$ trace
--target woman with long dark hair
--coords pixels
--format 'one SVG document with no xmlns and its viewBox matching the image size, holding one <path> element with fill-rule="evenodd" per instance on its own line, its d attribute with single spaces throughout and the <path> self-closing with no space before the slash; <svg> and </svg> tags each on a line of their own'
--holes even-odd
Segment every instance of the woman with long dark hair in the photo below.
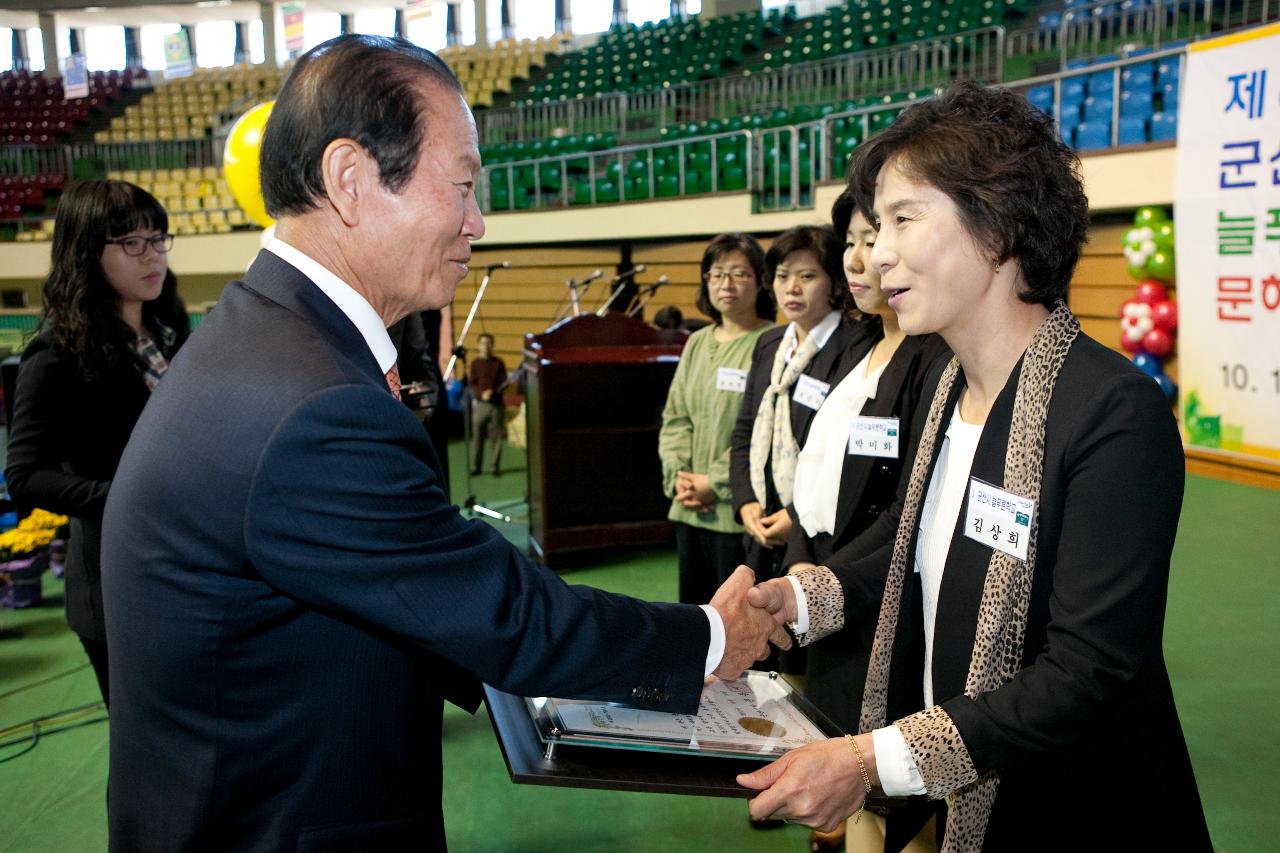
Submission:
<svg viewBox="0 0 1280 853">
<path fill-rule="evenodd" d="M 74 185 L 60 199 L 56 214 L 51 270 L 43 286 L 43 312 L 37 334 L 23 354 L 16 385 L 6 475 L 11 496 L 25 511 L 37 507 L 71 516 L 71 533 L 66 561 L 66 610 L 69 626 L 79 635 L 97 677 L 105 701 L 109 701 L 107 650 L 99 571 L 101 519 L 111 481 L 136 421 L 172 357 L 189 333 L 189 322 L 166 258 L 172 243 L 166 211 L 152 195 L 131 183 L 93 180 Z"/>
</svg>

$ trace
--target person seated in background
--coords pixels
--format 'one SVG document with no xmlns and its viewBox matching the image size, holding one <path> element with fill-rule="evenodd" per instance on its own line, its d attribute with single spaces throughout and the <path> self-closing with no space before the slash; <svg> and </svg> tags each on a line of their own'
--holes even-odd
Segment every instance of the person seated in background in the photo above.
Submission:
<svg viewBox="0 0 1280 853">
<path fill-rule="evenodd" d="M 490 470 L 495 476 L 500 474 L 500 460 L 505 430 L 505 409 L 502 392 L 507 382 L 507 375 L 504 361 L 493 353 L 494 339 L 492 334 L 485 332 L 480 335 L 477 341 L 478 354 L 471 360 L 468 373 L 469 384 L 472 401 L 471 424 L 472 428 L 471 473 L 475 475 L 481 472 L 486 436 L 491 443 L 490 458 Z"/>
<path fill-rule="evenodd" d="M 682 313 L 679 308 L 673 305 L 668 305 L 658 310 L 654 315 L 652 323 L 656 328 L 672 330 L 683 328 L 684 318 Z"/>
<path fill-rule="evenodd" d="M 38 507 L 72 517 L 66 564 L 66 618 L 89 657 L 105 703 L 110 704 L 108 650 L 100 578 L 101 516 L 122 453 L 141 412 L 189 333 L 189 320 L 167 261 L 172 242 L 166 211 L 154 196 L 134 184 L 113 180 L 89 180 L 73 185 L 60 198 L 56 212 L 50 272 L 43 286 L 43 313 L 35 337 L 24 351 L 16 382 L 12 422 L 9 429 L 6 479 L 12 499 L 25 511 Z"/>
<path fill-rule="evenodd" d="M 942 95 L 910 105 L 893 124 L 857 147 L 849 178 L 860 198 L 872 198 L 879 229 L 870 259 L 907 335 L 938 334 L 956 355 L 936 362 L 924 385 L 923 418 L 912 468 L 896 499 L 897 537 L 866 558 L 794 572 L 802 596 L 787 578 L 769 581 L 747 595 L 791 625 L 802 643 L 876 622 L 858 735 L 806 745 L 738 781 L 760 793 L 750 802 L 752 816 L 790 819 L 826 830 L 861 810 L 874 787 L 909 800 L 889 813 L 885 850 L 899 850 L 928 818 L 936 818 L 944 850 L 1213 850 L 1161 648 L 1170 568 L 1184 486 L 1184 454 L 1177 426 L 1161 388 L 1123 356 L 1085 335 L 1064 300 L 1088 230 L 1088 207 L 1076 154 L 1061 140 L 1053 120 L 1013 91 L 960 81 Z"/>
</svg>

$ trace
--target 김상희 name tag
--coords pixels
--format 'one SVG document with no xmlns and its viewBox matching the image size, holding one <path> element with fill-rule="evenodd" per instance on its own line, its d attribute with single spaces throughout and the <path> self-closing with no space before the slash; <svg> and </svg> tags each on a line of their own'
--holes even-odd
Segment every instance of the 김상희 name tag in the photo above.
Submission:
<svg viewBox="0 0 1280 853">
<path fill-rule="evenodd" d="M 790 399 L 816 411 L 821 406 L 830 389 L 830 385 L 802 373 L 798 378 Z"/>
<path fill-rule="evenodd" d="M 722 367 L 717 370 L 716 385 L 716 390 L 740 393 L 745 392 L 747 375 L 747 370 L 726 367 Z"/>
<path fill-rule="evenodd" d="M 1027 542 L 1036 506 L 1035 501 L 1012 493 L 975 478 L 971 478 L 965 520 L 965 535 L 971 539 L 1025 561 L 1027 556 Z"/>
<path fill-rule="evenodd" d="M 895 417 L 856 416 L 852 419 L 848 445 L 848 453 L 852 455 L 899 458 L 899 419 Z"/>
</svg>

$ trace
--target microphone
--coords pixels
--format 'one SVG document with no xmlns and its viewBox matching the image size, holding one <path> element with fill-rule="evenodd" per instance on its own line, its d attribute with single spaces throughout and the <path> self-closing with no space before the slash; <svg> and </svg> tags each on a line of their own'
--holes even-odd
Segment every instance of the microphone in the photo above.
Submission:
<svg viewBox="0 0 1280 853">
<path fill-rule="evenodd" d="M 628 278 L 646 271 L 647 267 L 643 264 L 639 264 L 631 269 L 616 276 L 612 279 L 611 284 L 617 284 Z"/>
<path fill-rule="evenodd" d="M 500 262 L 489 264 L 485 267 L 487 271 L 492 271 L 498 269 L 508 269 L 512 268 L 511 262 L 507 261 Z"/>
<path fill-rule="evenodd" d="M 647 287 L 648 293 L 651 297 L 656 292 L 658 288 L 665 284 L 669 283 L 669 276 L 663 275 L 653 283 Z"/>
<path fill-rule="evenodd" d="M 587 285 L 603 276 L 603 272 L 601 269 L 597 269 L 585 278 L 577 283 L 579 286 L 583 286 Z"/>
</svg>

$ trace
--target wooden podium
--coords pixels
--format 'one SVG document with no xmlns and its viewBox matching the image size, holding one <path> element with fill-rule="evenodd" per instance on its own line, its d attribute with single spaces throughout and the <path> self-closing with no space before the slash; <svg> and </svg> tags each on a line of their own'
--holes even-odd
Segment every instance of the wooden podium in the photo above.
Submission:
<svg viewBox="0 0 1280 853">
<path fill-rule="evenodd" d="M 526 335 L 525 346 L 530 544 L 533 553 L 550 566 L 565 552 L 607 546 L 670 543 L 674 529 L 666 519 L 671 499 L 663 494 L 657 442 L 666 395 L 688 333 L 680 330 L 658 330 L 637 319 L 610 312 L 603 317 L 587 314 L 566 319 L 542 333 Z"/>
</svg>

